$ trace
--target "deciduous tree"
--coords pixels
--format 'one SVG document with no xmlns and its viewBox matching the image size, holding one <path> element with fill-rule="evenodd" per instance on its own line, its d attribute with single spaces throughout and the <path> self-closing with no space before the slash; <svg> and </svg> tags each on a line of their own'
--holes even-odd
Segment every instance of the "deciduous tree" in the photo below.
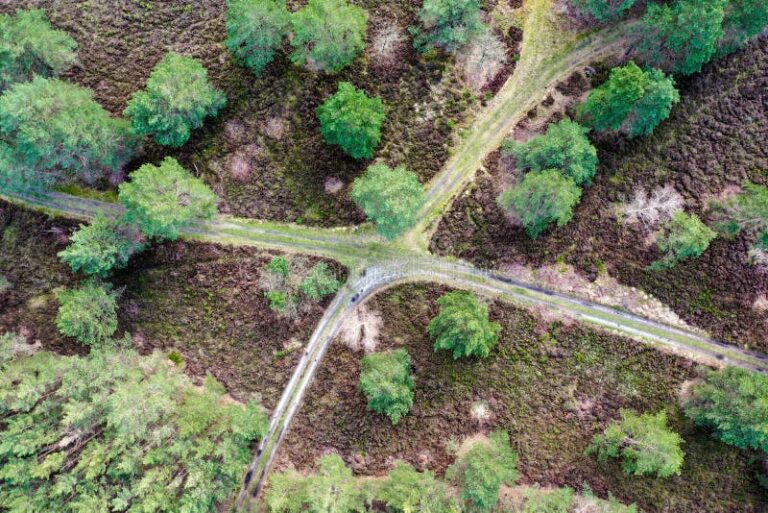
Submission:
<svg viewBox="0 0 768 513">
<path fill-rule="evenodd" d="M 379 233 L 392 240 L 414 225 L 418 212 L 424 201 L 424 190 L 416 175 L 402 167 L 392 169 L 383 164 L 374 164 L 368 168 L 365 174 L 355 180 L 352 189 L 352 198 L 365 213 L 369 219 L 375 223 Z"/>
<path fill-rule="evenodd" d="M 624 409 L 621 413 L 621 420 L 611 423 L 602 434 L 596 435 L 587 451 L 588 454 L 596 454 L 599 462 L 604 463 L 610 458 L 621 458 L 624 472 L 628 474 L 641 475 L 655 475 L 659 477 L 668 477 L 680 474 L 685 454 L 681 448 L 682 437 L 668 428 L 666 412 L 638 415 Z"/>
<path fill-rule="evenodd" d="M 418 49 L 425 51 L 438 46 L 449 53 L 455 53 L 461 48 L 489 29 L 482 21 L 480 14 L 480 3 L 476 0 L 424 0 L 418 15 L 421 27 L 412 30 L 415 36 L 414 44 Z"/>
<path fill-rule="evenodd" d="M 578 185 L 589 184 L 597 169 L 597 152 L 587 136 L 588 129 L 569 119 L 565 119 L 549 126 L 545 134 L 537 136 L 523 143 L 517 143 L 513 141 L 505 142 L 503 150 L 515 157 L 518 167 L 535 171 L 542 171 L 548 169 L 558 169 L 566 176 L 570 178 Z"/>
<path fill-rule="evenodd" d="M 525 175 L 521 182 L 507 190 L 499 197 L 498 201 L 501 207 L 510 211 L 515 215 L 519 217 L 529 236 L 535 239 L 551 225 L 555 224 L 560 227 L 565 225 L 572 219 L 574 206 L 578 203 L 581 197 L 581 190 L 572 179 L 565 176 L 559 171 L 554 169 L 540 171 L 533 171 Z"/>
<path fill-rule="evenodd" d="M 158 166 L 146 164 L 130 175 L 130 181 L 119 185 L 119 199 L 126 209 L 126 219 L 130 222 L 136 223 L 147 237 L 159 240 L 176 240 L 180 231 L 194 222 L 213 218 L 217 211 L 217 198 L 207 185 L 184 169 L 175 159 L 168 157 Z"/>
<path fill-rule="evenodd" d="M 393 424 L 397 424 L 409 411 L 413 403 L 414 392 L 413 391 L 414 385 L 410 370 L 411 360 L 405 348 L 391 351 L 371 354 L 362 357 L 361 365 L 360 388 L 368 400 L 368 405 L 370 409 L 387 415 Z"/>
<path fill-rule="evenodd" d="M 66 32 L 52 28 L 45 11 L 39 9 L 18 10 L 12 15 L 0 14 L 0 92 L 14 83 L 30 81 L 34 76 L 55 77 L 70 68 L 76 60 L 76 43 Z"/>
<path fill-rule="evenodd" d="M 626 65 L 612 69 L 608 81 L 591 92 L 587 100 L 581 107 L 581 114 L 587 125 L 601 132 L 611 131 L 624 133 L 631 138 L 650 135 L 661 122 L 669 117 L 673 105 L 679 101 L 680 97 L 672 77 L 665 76 L 663 72 L 657 69 L 642 70 L 633 61 Z"/>
<path fill-rule="evenodd" d="M 356 159 L 371 158 L 381 139 L 381 126 L 386 117 L 383 103 L 379 97 L 370 98 L 362 91 L 355 88 L 350 82 L 340 82 L 338 91 L 317 109 L 317 114 L 321 124 L 321 131 L 327 143 L 338 145 L 349 155 Z"/>
<path fill-rule="evenodd" d="M 22 164 L 58 178 L 80 179 L 90 183 L 109 173 L 118 171 L 134 156 L 137 140 L 132 136 L 127 122 L 113 118 L 94 100 L 90 90 L 58 80 L 38 77 L 30 82 L 16 84 L 0 96 L 0 134 Z"/>
<path fill-rule="evenodd" d="M 451 350 L 454 359 L 465 357 L 475 357 L 484 358 L 488 356 L 492 348 L 497 344 L 501 327 L 498 323 L 489 321 L 488 307 L 480 302 L 473 294 L 463 291 L 456 291 L 445 294 L 438 299 L 437 303 L 440 309 L 438 314 L 430 323 L 428 327 L 429 336 L 435 340 L 434 350 Z"/>
<path fill-rule="evenodd" d="M 349 65 L 365 47 L 365 36 L 367 28 L 368 15 L 365 10 L 344 0 L 310 0 L 306 6 L 292 15 L 293 34 L 291 44 L 294 50 L 290 58 L 293 62 L 314 71 L 337 72 Z"/>
<path fill-rule="evenodd" d="M 207 71 L 200 62 L 193 58 L 170 52 L 156 65 L 147 82 L 145 90 L 138 91 L 132 97 L 123 114 L 130 118 L 134 132 L 140 135 L 151 135 L 158 144 L 174 147 L 179 147 L 186 143 L 193 130 L 201 127 L 205 118 L 216 116 L 226 103 L 226 96 L 209 82 Z"/>
<path fill-rule="evenodd" d="M 688 259 L 697 258 L 707 249 L 711 241 L 716 237 L 716 233 L 708 227 L 695 215 L 677 212 L 665 226 L 663 233 L 659 236 L 656 242 L 658 248 L 666 253 L 664 257 L 650 265 L 649 270 L 658 270 L 670 268 L 680 262 Z"/>
<path fill-rule="evenodd" d="M 274 58 L 276 52 L 281 46 L 290 26 L 290 14 L 287 9 L 285 0 L 227 0 L 227 37 L 225 44 L 238 61 L 242 63 L 250 69 L 258 76 Z"/>
</svg>

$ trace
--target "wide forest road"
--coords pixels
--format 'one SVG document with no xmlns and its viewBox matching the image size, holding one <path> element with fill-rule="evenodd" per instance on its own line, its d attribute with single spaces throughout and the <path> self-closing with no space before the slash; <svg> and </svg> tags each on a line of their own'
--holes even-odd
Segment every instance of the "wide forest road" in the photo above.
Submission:
<svg viewBox="0 0 768 513">
<path fill-rule="evenodd" d="M 708 365 L 732 365 L 768 373 L 768 358 L 712 339 L 692 329 L 667 325 L 608 306 L 549 290 L 536 283 L 523 282 L 455 260 L 428 254 L 429 242 L 442 214 L 473 177 L 486 155 L 498 148 L 504 138 L 525 114 L 546 96 L 557 83 L 593 61 L 623 52 L 631 26 L 623 25 L 587 34 L 572 31 L 558 24 L 552 9 L 552 0 L 526 0 L 521 55 L 514 73 L 499 93 L 478 116 L 454 150 L 444 168 L 427 186 L 426 200 L 413 229 L 394 241 L 386 241 L 377 235 L 371 226 L 325 229 L 220 216 L 213 220 L 188 227 L 181 232 L 182 238 L 223 244 L 259 247 L 297 253 L 306 253 L 337 260 L 349 268 L 350 276 L 327 309 L 306 345 L 294 372 L 271 416 L 268 432 L 255 453 L 234 506 L 239 511 L 250 511 L 265 484 L 274 458 L 326 352 L 346 316 L 369 297 L 393 285 L 410 282 L 434 282 L 468 290 L 525 306 L 545 308 L 562 315 L 675 353 Z M 87 221 L 98 215 L 119 216 L 123 213 L 122 205 L 57 193 L 34 193 L 3 190 L 0 184 L 0 199 L 52 214 Z"/>
</svg>

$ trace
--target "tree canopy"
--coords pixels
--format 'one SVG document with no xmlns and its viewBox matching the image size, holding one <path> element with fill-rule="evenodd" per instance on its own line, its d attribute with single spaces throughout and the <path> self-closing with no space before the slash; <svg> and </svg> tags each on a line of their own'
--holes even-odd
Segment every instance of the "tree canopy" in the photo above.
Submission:
<svg viewBox="0 0 768 513">
<path fill-rule="evenodd" d="M 490 435 L 488 440 L 477 440 L 471 446 L 446 472 L 446 478 L 455 482 L 460 486 L 460 497 L 478 510 L 484 512 L 491 511 L 498 501 L 501 484 L 513 485 L 519 476 L 517 469 L 518 456 L 510 447 L 508 434 L 503 431 L 496 431 Z"/>
<path fill-rule="evenodd" d="M 723 23 L 725 10 L 728 0 L 674 0 L 671 4 L 651 3 L 642 21 L 641 33 L 642 37 L 638 50 L 648 64 L 673 72 L 686 75 L 698 72 L 716 53 L 718 40 L 723 36 Z"/>
<path fill-rule="evenodd" d="M 666 254 L 663 258 L 651 264 L 650 269 L 655 270 L 670 268 L 682 261 L 699 257 L 708 247 L 711 241 L 716 237 L 716 233 L 704 224 L 696 215 L 678 211 L 665 226 L 663 232 L 657 239 L 656 243 L 658 248 Z"/>
<path fill-rule="evenodd" d="M 609 80 L 592 91 L 587 100 L 580 108 L 580 113 L 587 125 L 601 132 L 622 132 L 631 138 L 650 135 L 661 122 L 669 117 L 673 105 L 681 100 L 673 78 L 665 76 L 663 72 L 657 69 L 643 70 L 631 61 L 628 65 L 611 69 Z"/>
<path fill-rule="evenodd" d="M 559 171 L 554 169 L 540 171 L 533 171 L 525 175 L 521 182 L 515 185 L 500 195 L 498 202 L 501 207 L 510 211 L 515 215 L 519 217 L 529 236 L 534 239 L 546 230 L 552 224 L 562 227 L 572 219 L 573 209 L 581 197 L 581 190 L 572 179 L 565 176 Z"/>
<path fill-rule="evenodd" d="M 462 47 L 489 29 L 482 21 L 480 14 L 480 2 L 476 0 L 425 0 L 418 14 L 420 25 L 420 29 L 412 29 L 415 35 L 415 46 L 423 51 L 436 47 L 442 48 L 449 53 L 455 53 Z"/>
<path fill-rule="evenodd" d="M 64 250 L 58 253 L 59 257 L 71 267 L 73 271 L 106 278 L 113 269 L 121 269 L 126 267 L 131 256 L 143 249 L 143 242 L 141 234 L 136 227 L 119 219 L 112 219 L 99 214 L 94 219 L 89 225 L 83 225 L 71 236 L 69 246 Z"/>
<path fill-rule="evenodd" d="M 749 39 L 762 33 L 768 25 L 768 3 L 764 0 L 730 0 L 724 12 L 723 34 L 719 43 L 722 53 L 727 53 L 735 50 L 741 46 Z"/>
<path fill-rule="evenodd" d="M 535 171 L 542 171 L 548 169 L 558 169 L 566 176 L 570 178 L 578 185 L 589 184 L 597 169 L 597 152 L 587 136 L 588 129 L 569 119 L 565 119 L 557 123 L 550 124 L 545 134 L 534 137 L 525 142 L 519 143 L 512 141 L 505 142 L 503 150 L 515 157 L 518 167 Z"/>
<path fill-rule="evenodd" d="M 276 52 L 281 46 L 290 26 L 290 14 L 286 6 L 285 0 L 227 0 L 227 12 L 226 16 L 227 32 L 226 46 L 236 59 L 250 69 L 258 76 L 274 58 Z"/>
<path fill-rule="evenodd" d="M 295 13 L 291 17 L 293 32 L 291 43 L 294 50 L 291 56 L 292 62 L 314 71 L 324 71 L 330 73 L 335 73 L 350 65 L 365 47 L 365 37 L 367 29 L 368 15 L 365 10 L 344 0 L 309 0 L 306 6 Z"/>
<path fill-rule="evenodd" d="M 126 209 L 126 218 L 129 222 L 136 223 L 147 237 L 162 240 L 174 240 L 178 238 L 180 230 L 195 222 L 213 218 L 217 212 L 217 198 L 207 185 L 184 169 L 175 159 L 168 157 L 159 165 L 145 164 L 130 175 L 130 181 L 119 185 L 119 199 Z"/>
<path fill-rule="evenodd" d="M 368 405 L 371 410 L 387 415 L 393 424 L 397 424 L 408 412 L 413 404 L 414 393 L 413 391 L 414 385 L 410 370 L 411 358 L 404 348 L 391 351 L 370 354 L 363 357 L 361 362 L 360 388 L 368 400 Z"/>
<path fill-rule="evenodd" d="M 768 453 L 768 379 L 765 375 L 735 367 L 727 367 L 718 371 L 705 370 L 703 382 L 695 386 L 684 403 L 685 414 L 700 426 L 712 429 L 716 437 L 724 442 L 738 447 L 756 449 Z"/>
<path fill-rule="evenodd" d="M 747 182 L 741 192 L 728 198 L 716 207 L 722 210 L 721 214 L 726 218 L 722 220 L 720 228 L 727 234 L 734 235 L 744 230 L 757 237 L 757 246 L 763 250 L 768 249 L 768 187 Z"/>
<path fill-rule="evenodd" d="M 194 387 L 189 378 L 159 353 L 143 357 L 132 351 L 105 348 L 93 350 L 87 357 L 65 357 L 42 351 L 32 355 L 16 354 L 11 339 L 0 337 L 0 415 L 5 420 L 0 427 L 0 502 L 9 513 L 37 511 L 75 513 L 158 511 L 193 513 L 215 513 L 223 502 L 230 498 L 239 485 L 245 468 L 251 457 L 251 444 L 266 432 L 267 419 L 256 402 L 243 405 L 221 400 L 225 389 L 210 376 L 200 391 Z"/>
<path fill-rule="evenodd" d="M 352 189 L 352 198 L 365 213 L 367 217 L 375 223 L 378 231 L 384 236 L 390 239 L 394 239 L 415 224 L 419 209 L 423 204 L 425 195 L 424 190 L 415 173 L 410 172 L 403 167 L 392 169 L 384 164 L 374 164 L 369 167 L 364 175 L 354 181 Z"/>
<path fill-rule="evenodd" d="M 304 294 L 313 301 L 319 301 L 323 298 L 334 293 L 339 289 L 340 283 L 336 277 L 329 268 L 327 263 L 321 262 L 313 267 L 308 275 L 301 281 L 301 287 Z"/>
<path fill-rule="evenodd" d="M 600 22 L 610 22 L 618 19 L 637 2 L 635 0 L 573 0 L 574 6 L 583 12 L 590 15 Z"/>
<path fill-rule="evenodd" d="M 79 288 L 75 289 L 66 289 L 57 294 L 60 305 L 56 321 L 56 325 L 62 334 L 75 338 L 78 342 L 88 345 L 101 345 L 110 340 L 117 329 L 117 302 L 116 295 L 108 284 L 104 284 L 94 281 L 88 281 Z"/>
<path fill-rule="evenodd" d="M 75 62 L 77 57 L 75 51 L 76 43 L 66 32 L 52 28 L 44 10 L 36 9 L 25 10 L 17 9 L 14 15 L 0 14 L 0 92 L 15 83 L 29 81 L 36 76 L 48 78 L 57 76 L 71 67 Z"/>
<path fill-rule="evenodd" d="M 488 356 L 492 348 L 497 344 L 501 328 L 500 324 L 489 321 L 488 307 L 480 302 L 474 294 L 464 291 L 456 291 L 445 294 L 438 299 L 437 303 L 440 309 L 438 315 L 428 324 L 428 333 L 435 341 L 434 350 L 451 350 L 454 359 L 465 357 L 477 357 L 484 358 Z"/>
<path fill-rule="evenodd" d="M 356 159 L 371 158 L 381 139 L 381 126 L 386 117 L 383 103 L 379 97 L 370 98 L 362 91 L 357 89 L 350 82 L 341 82 L 338 87 L 338 91 L 317 109 L 317 114 L 321 124 L 321 131 L 326 141 L 330 144 L 339 145 L 347 154 Z"/>
<path fill-rule="evenodd" d="M 600 462 L 604 463 L 610 458 L 621 458 L 624 473 L 636 475 L 655 475 L 659 477 L 668 477 L 680 474 L 685 454 L 681 448 L 682 437 L 668 428 L 666 412 L 638 415 L 628 410 L 621 410 L 621 419 L 610 424 L 603 433 L 594 437 L 586 453 L 595 454 Z"/>
<path fill-rule="evenodd" d="M 158 144 L 174 147 L 179 147 L 186 143 L 193 130 L 201 127 L 205 118 L 216 116 L 226 103 L 226 96 L 209 82 L 207 71 L 200 62 L 193 58 L 170 52 L 156 65 L 147 82 L 145 90 L 138 91 L 132 97 L 123 114 L 131 119 L 133 131 L 140 135 L 151 135 Z"/>
<path fill-rule="evenodd" d="M 30 82 L 16 84 L 0 96 L 0 135 L 11 149 L 19 163 L 50 175 L 55 179 L 79 179 L 92 183 L 106 174 L 119 171 L 134 155 L 138 141 L 130 134 L 129 123 L 112 117 L 93 99 L 92 91 L 55 79 L 37 77 Z"/>
</svg>

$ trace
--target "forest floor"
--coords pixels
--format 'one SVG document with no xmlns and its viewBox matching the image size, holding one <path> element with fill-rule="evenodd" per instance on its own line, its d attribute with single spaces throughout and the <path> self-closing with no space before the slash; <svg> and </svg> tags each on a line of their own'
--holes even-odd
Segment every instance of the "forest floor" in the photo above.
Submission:
<svg viewBox="0 0 768 513">
<path fill-rule="evenodd" d="M 139 350 L 150 351 L 156 348 L 180 353 L 190 374 L 200 377 L 210 373 L 223 383 L 234 397 L 241 399 L 256 398 L 269 410 L 275 405 L 296 364 L 302 346 L 308 339 L 329 301 L 311 305 L 293 317 L 280 316 L 271 310 L 260 286 L 262 270 L 273 255 L 259 250 L 200 243 L 175 242 L 153 247 L 132 260 L 129 268 L 117 273 L 113 282 L 120 293 L 119 308 L 120 333 L 129 332 Z M 55 327 L 57 309 L 56 290 L 77 286 L 78 278 L 55 255 L 67 246 L 67 236 L 78 227 L 78 222 L 52 218 L 0 202 L 0 274 L 9 284 L 0 290 L 0 330 L 23 333 L 31 344 L 39 340 L 45 348 L 64 354 L 83 353 L 88 350 L 84 346 L 61 336 Z M 344 279 L 347 271 L 334 262 L 327 261 L 339 278 Z M 320 259 L 306 256 L 305 265 L 312 265 Z"/>
<path fill-rule="evenodd" d="M 681 82 L 682 101 L 673 110 L 671 118 L 660 126 L 651 137 L 630 141 L 606 136 L 596 139 L 600 164 L 593 186 L 586 188 L 572 222 L 563 228 L 550 230 L 533 242 L 497 205 L 496 196 L 520 175 L 513 162 L 500 157 L 498 152 L 489 156 L 474 183 L 458 198 L 441 222 L 431 244 L 431 251 L 444 255 L 453 255 L 485 267 L 504 268 L 520 264 L 532 266 L 569 264 L 590 280 L 605 271 L 622 283 L 643 289 L 671 307 L 686 321 L 732 343 L 764 351 L 768 349 L 767 316 L 763 305 L 768 289 L 768 267 L 751 264 L 748 254 L 752 241 L 744 235 L 731 240 L 717 239 L 699 259 L 685 262 L 668 271 L 652 273 L 644 269 L 661 255 L 640 227 L 619 223 L 613 211 L 615 204 L 628 202 L 639 187 L 647 191 L 670 183 L 684 197 L 686 209 L 712 222 L 708 202 L 748 179 L 766 185 L 768 179 L 768 39 L 764 36 L 742 51 L 706 67 L 702 74 Z M 562 115 L 547 108 L 546 103 L 530 113 L 528 122 L 521 124 L 513 135 L 519 139 L 542 129 L 546 121 Z M 589 87 L 589 80 L 578 76 L 558 88 L 572 101 Z"/>
<path fill-rule="evenodd" d="M 437 311 L 435 300 L 448 289 L 438 286 L 408 284 L 380 294 L 367 303 L 370 314 L 386 319 L 379 331 L 377 351 L 405 346 L 412 357 L 416 399 L 410 413 L 394 427 L 386 417 L 371 412 L 358 388 L 360 352 L 351 351 L 340 339 L 333 344 L 278 455 L 278 468 L 292 464 L 301 470 L 310 470 L 321 455 L 337 451 L 358 474 L 370 475 L 385 474 L 397 458 L 407 460 L 418 468 L 442 472 L 452 461 L 456 449 L 466 437 L 499 429 L 508 430 L 514 449 L 519 452 L 522 483 L 556 486 L 590 487 L 602 496 L 610 492 L 625 502 L 636 502 L 646 513 L 735 512 L 763 512 L 768 503 L 753 476 L 759 469 L 750 451 L 741 451 L 714 440 L 683 417 L 676 401 L 683 382 L 697 376 L 691 362 L 617 336 L 597 332 L 578 324 L 565 325 L 498 301 L 491 303 L 491 318 L 503 325 L 499 344 L 487 360 L 454 360 L 445 352 L 434 352 L 425 328 Z M 593 435 L 618 416 L 620 407 L 645 412 L 668 410 L 672 427 L 684 437 L 685 463 L 681 476 L 665 480 L 625 476 L 616 462 L 602 466 L 583 452 Z"/>
<path fill-rule="evenodd" d="M 215 120 L 209 120 L 180 151 L 147 144 L 141 162 L 157 162 L 167 155 L 175 156 L 188 168 L 205 179 L 222 199 L 221 211 L 245 217 L 323 225 L 348 225 L 362 222 L 364 218 L 348 197 L 349 185 L 371 162 L 354 160 L 322 140 L 315 109 L 336 90 L 339 81 L 350 81 L 371 96 L 381 96 L 387 108 L 382 141 L 374 157 L 393 165 L 404 165 L 426 182 L 440 170 L 460 129 L 470 123 L 474 112 L 503 84 L 514 68 L 522 32 L 512 26 L 505 38 L 510 63 L 482 90 L 473 93 L 462 80 L 455 61 L 445 55 L 424 59 L 413 49 L 406 29 L 417 24 L 418 3 L 410 0 L 350 0 L 369 11 L 368 51 L 337 75 L 309 72 L 289 63 L 287 47 L 259 78 L 235 63 L 223 43 L 226 37 L 224 0 L 186 0 L 182 2 L 159 2 L 148 0 L 93 1 L 21 0 L 12 4 L 0 3 L 0 12 L 9 12 L 16 8 L 39 7 L 46 9 L 54 25 L 67 31 L 77 40 L 80 65 L 64 77 L 94 90 L 96 99 L 116 116 L 121 114 L 132 94 L 143 86 L 154 65 L 170 50 L 196 57 L 205 65 L 214 84 L 226 92 L 230 103 Z M 392 56 L 382 57 L 371 50 L 375 37 L 393 26 L 403 39 Z M 491 0 L 489 7 L 502 3 L 511 7 L 520 5 L 521 0 Z M 287 2 L 293 11 L 304 3 L 294 0 Z"/>
</svg>

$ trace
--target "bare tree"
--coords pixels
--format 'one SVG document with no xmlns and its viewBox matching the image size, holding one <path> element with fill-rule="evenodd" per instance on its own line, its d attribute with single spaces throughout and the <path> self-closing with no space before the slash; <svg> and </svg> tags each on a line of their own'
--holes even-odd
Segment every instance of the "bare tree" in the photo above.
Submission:
<svg viewBox="0 0 768 513">
<path fill-rule="evenodd" d="M 672 218 L 675 213 L 683 210 L 684 199 L 669 183 L 661 187 L 656 187 L 650 194 L 642 187 L 635 189 L 632 201 L 628 204 L 621 204 L 616 207 L 616 214 L 628 224 L 640 224 L 647 229 L 652 229 L 657 225 Z"/>
<path fill-rule="evenodd" d="M 500 72 L 507 62 L 507 47 L 491 30 L 484 32 L 474 39 L 463 52 L 460 58 L 460 64 L 465 80 L 472 89 L 479 91 L 484 87 Z"/>
<path fill-rule="evenodd" d="M 374 34 L 371 47 L 372 57 L 377 64 L 384 66 L 390 65 L 394 63 L 401 48 L 406 39 L 403 29 L 396 22 L 388 22 Z"/>
</svg>

